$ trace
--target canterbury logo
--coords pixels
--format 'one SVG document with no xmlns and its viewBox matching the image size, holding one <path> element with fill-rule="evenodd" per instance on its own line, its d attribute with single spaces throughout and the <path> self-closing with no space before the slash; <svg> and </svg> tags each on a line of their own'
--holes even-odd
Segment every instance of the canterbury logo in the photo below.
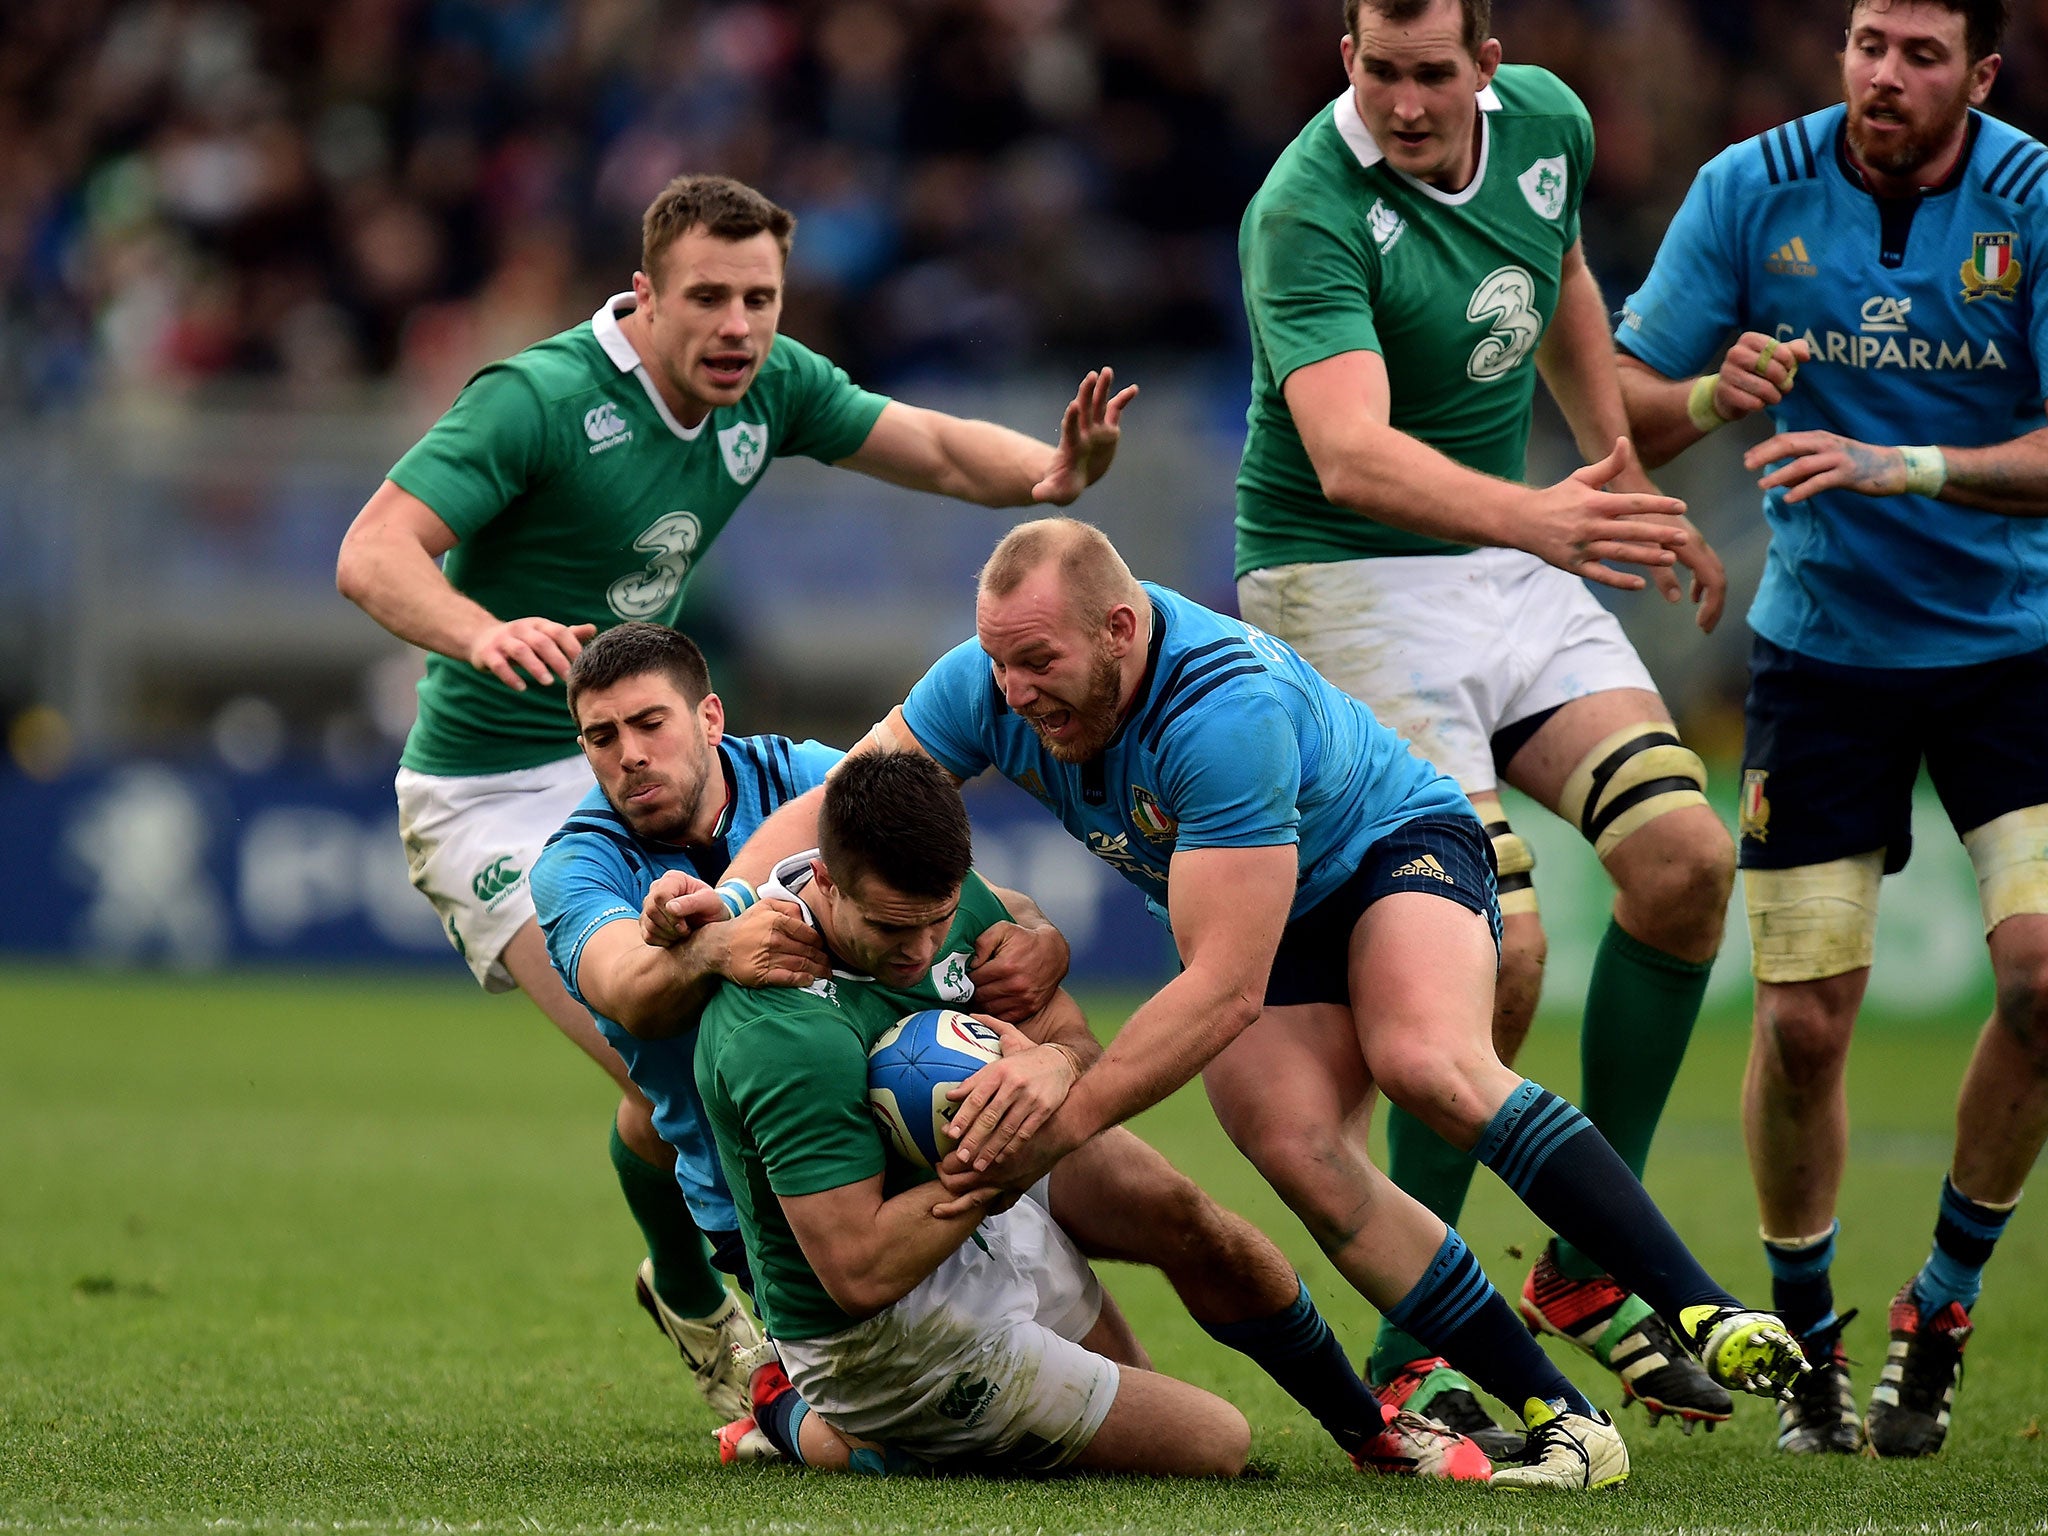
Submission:
<svg viewBox="0 0 2048 1536">
<path fill-rule="evenodd" d="M 1413 877 L 1431 878 L 1455 886 L 1455 880 L 1433 855 L 1425 854 L 1411 861 L 1394 872 L 1392 878 L 1398 879 Z"/>
<path fill-rule="evenodd" d="M 633 433 L 620 416 L 618 407 L 614 402 L 606 401 L 585 413 L 583 420 L 584 429 L 591 444 L 589 453 L 596 453 L 630 439 Z"/>
<path fill-rule="evenodd" d="M 523 871 L 514 863 L 511 855 L 501 855 L 474 876 L 472 882 L 472 889 L 478 900 L 488 904 L 518 884 L 523 877 Z"/>
<path fill-rule="evenodd" d="M 1765 266 L 1771 272 L 1788 275 L 1812 276 L 1817 274 L 1817 266 L 1811 259 L 1801 237 L 1796 236 L 1766 259 Z"/>
</svg>

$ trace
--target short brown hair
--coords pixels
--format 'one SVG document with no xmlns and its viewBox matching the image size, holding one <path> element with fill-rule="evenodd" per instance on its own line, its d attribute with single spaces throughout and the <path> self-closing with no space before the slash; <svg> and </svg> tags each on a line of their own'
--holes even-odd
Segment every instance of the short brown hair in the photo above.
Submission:
<svg viewBox="0 0 2048 1536">
<path fill-rule="evenodd" d="M 1123 603 L 1142 610 L 1145 599 L 1140 585 L 1107 537 L 1091 524 L 1064 516 L 1019 523 L 999 542 L 978 576 L 978 591 L 993 597 L 1007 597 L 1029 576 L 1047 563 L 1057 562 L 1062 589 L 1067 595 L 1072 616 L 1087 630 L 1100 629 L 1113 607 Z"/>
<path fill-rule="evenodd" d="M 651 673 L 663 673 L 693 708 L 711 692 L 709 669 L 700 648 L 686 635 L 668 626 L 643 622 L 630 622 L 614 627 L 586 644 L 570 666 L 566 681 L 566 701 L 573 719 L 580 726 L 575 707 L 581 694 L 607 688 L 627 679 Z"/>
<path fill-rule="evenodd" d="M 1429 10 L 1437 0 L 1344 0 L 1345 35 L 1356 42 L 1358 38 L 1358 23 L 1361 9 L 1367 8 L 1397 24 L 1413 21 Z M 1491 32 L 1491 0 L 1460 0 L 1463 17 L 1463 41 L 1467 51 L 1475 57 Z"/>
<path fill-rule="evenodd" d="M 795 216 L 754 189 L 734 179 L 716 175 L 681 175 L 669 182 L 644 213 L 641 268 L 651 280 L 659 281 L 658 266 L 672 244 L 685 233 L 699 227 L 720 240 L 741 241 L 764 232 L 772 234 L 786 262 L 796 224 Z"/>
<path fill-rule="evenodd" d="M 1971 63 L 1997 52 L 2010 17 L 2010 0 L 1929 0 L 1933 4 L 1964 17 L 1966 50 Z M 1857 10 L 1879 5 L 1879 0 L 1848 0 L 1846 24 L 1852 28 Z M 1894 0 L 1883 0 L 1882 9 L 1889 9 Z"/>
<path fill-rule="evenodd" d="M 827 780 L 818 818 L 819 853 L 837 887 L 858 900 L 862 882 L 871 876 L 905 896 L 943 901 L 959 890 L 972 863 L 971 829 L 961 796 L 946 774 L 923 753 L 876 751 L 847 756 Z"/>
</svg>

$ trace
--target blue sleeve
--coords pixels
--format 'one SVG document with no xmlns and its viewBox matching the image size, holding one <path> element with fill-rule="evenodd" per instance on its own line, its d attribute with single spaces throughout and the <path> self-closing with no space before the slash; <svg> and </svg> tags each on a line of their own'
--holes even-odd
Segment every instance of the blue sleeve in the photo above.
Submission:
<svg viewBox="0 0 2048 1536">
<path fill-rule="evenodd" d="M 977 642 L 970 639 L 940 658 L 913 688 L 902 706 L 906 723 L 919 744 L 947 771 L 963 782 L 973 778 L 994 762 L 987 742 L 988 712 L 992 684 L 988 661 Z"/>
<path fill-rule="evenodd" d="M 828 746 L 812 739 L 807 739 L 801 742 L 792 742 L 790 755 L 795 779 L 795 790 L 799 794 L 822 785 L 828 773 L 845 755 L 841 749 Z"/>
<path fill-rule="evenodd" d="M 546 846 L 529 876 L 529 887 L 552 963 L 572 996 L 587 1006 L 577 984 L 577 971 L 585 943 L 599 928 L 619 919 L 638 921 L 642 891 L 636 892 L 640 879 L 608 840 L 597 836 L 572 834 Z"/>
<path fill-rule="evenodd" d="M 2048 402 L 2048 283 L 2044 283 L 2041 267 L 2037 262 L 2028 287 L 2028 302 L 2032 307 L 2028 331 L 2028 342 L 2036 372 L 2036 402 Z M 2024 208 L 2032 247 L 2037 253 L 2048 249 L 2048 198 L 2038 202 L 2029 202 Z"/>
<path fill-rule="evenodd" d="M 1167 805 L 1178 820 L 1176 851 L 1217 847 L 1260 847 L 1299 843 L 1301 768 L 1297 727 L 1281 703 L 1267 691 L 1250 689 L 1229 695 L 1224 707 L 1207 709 L 1182 722 L 1162 755 L 1162 785 Z"/>
<path fill-rule="evenodd" d="M 1737 189 L 1732 185 L 1736 147 L 1713 160 L 1699 173 L 1666 233 L 1644 285 L 1626 301 L 1615 337 L 1620 346 L 1665 377 L 1676 379 L 1700 373 L 1712 361 L 1718 344 L 1742 326 L 1746 297 L 1743 286 L 1744 263 L 1738 259 Z"/>
</svg>

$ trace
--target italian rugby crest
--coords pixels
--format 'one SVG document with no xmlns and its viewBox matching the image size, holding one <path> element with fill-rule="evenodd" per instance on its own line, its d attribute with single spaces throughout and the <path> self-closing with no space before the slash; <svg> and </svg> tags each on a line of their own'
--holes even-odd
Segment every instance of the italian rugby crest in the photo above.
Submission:
<svg viewBox="0 0 2048 1536">
<path fill-rule="evenodd" d="M 1741 838 L 1761 843 L 1767 840 L 1771 808 L 1765 790 L 1769 770 L 1746 769 L 1743 774 L 1739 811 L 1738 834 Z"/>
<path fill-rule="evenodd" d="M 748 484 L 757 474 L 767 458 L 768 436 L 764 423 L 742 421 L 717 432 L 717 441 L 725 464 L 732 478 L 741 485 Z"/>
<path fill-rule="evenodd" d="M 1170 843 L 1177 834 L 1177 821 L 1150 791 L 1134 784 L 1131 818 L 1138 831 L 1149 841 L 1156 843 Z"/>
<path fill-rule="evenodd" d="M 2015 233 L 2008 232 L 1975 233 L 1971 256 L 1961 267 L 1962 295 L 1966 303 L 1990 296 L 2009 301 L 2014 297 L 2022 270 L 2015 253 Z"/>
</svg>

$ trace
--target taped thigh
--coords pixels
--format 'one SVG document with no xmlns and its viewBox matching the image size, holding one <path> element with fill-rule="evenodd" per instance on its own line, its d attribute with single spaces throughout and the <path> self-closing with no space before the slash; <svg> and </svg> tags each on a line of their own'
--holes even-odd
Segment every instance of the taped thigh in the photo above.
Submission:
<svg viewBox="0 0 2048 1536">
<path fill-rule="evenodd" d="M 1523 839 L 1513 831 L 1498 796 L 1488 793 L 1472 797 L 1472 802 L 1491 844 L 1495 861 L 1498 904 L 1503 917 L 1520 913 L 1538 914 L 1538 898 L 1533 883 L 1534 853 Z"/>
<path fill-rule="evenodd" d="M 1976 873 L 1986 935 L 2007 917 L 2048 913 L 2048 805 L 2036 805 L 2006 813 L 1962 835 Z"/>
<path fill-rule="evenodd" d="M 1625 727 L 1598 743 L 1567 779 L 1559 804 L 1559 813 L 1577 826 L 1602 858 L 1627 837 L 1652 820 L 1676 810 L 1706 805 L 1704 765 L 1698 755 L 1682 744 L 1671 726 L 1647 721 Z"/>
<path fill-rule="evenodd" d="M 1881 849 L 1843 859 L 1786 869 L 1744 869 L 1743 885 L 1752 941 L 1752 971 L 1759 982 L 1786 983 L 1823 979 L 1871 966 L 1885 853 Z"/>
</svg>

